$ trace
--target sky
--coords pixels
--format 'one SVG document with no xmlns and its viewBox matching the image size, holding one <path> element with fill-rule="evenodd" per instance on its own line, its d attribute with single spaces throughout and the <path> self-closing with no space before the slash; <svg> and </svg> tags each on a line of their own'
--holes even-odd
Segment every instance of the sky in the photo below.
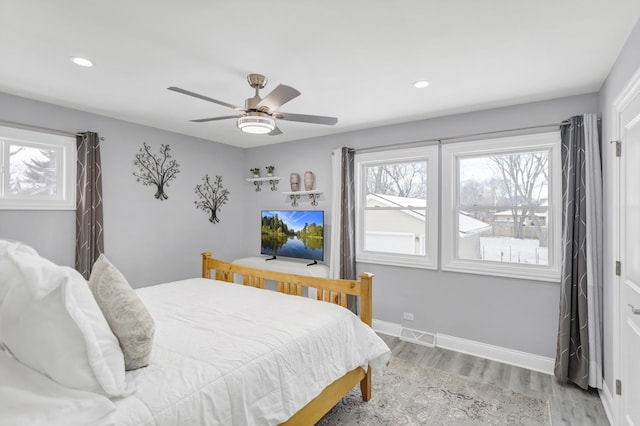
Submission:
<svg viewBox="0 0 640 426">
<path fill-rule="evenodd" d="M 275 214 L 287 224 L 288 228 L 297 231 L 301 230 L 306 222 L 308 224 L 316 223 L 314 224 L 324 226 L 323 221 L 324 215 L 324 211 L 320 210 L 263 210 L 261 216 L 273 217 Z"/>
</svg>

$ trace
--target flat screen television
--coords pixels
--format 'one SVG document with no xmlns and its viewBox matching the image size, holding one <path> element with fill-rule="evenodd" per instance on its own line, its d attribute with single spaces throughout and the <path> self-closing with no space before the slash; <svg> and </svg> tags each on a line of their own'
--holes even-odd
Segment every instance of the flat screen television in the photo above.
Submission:
<svg viewBox="0 0 640 426">
<path fill-rule="evenodd" d="M 261 210 L 261 254 L 276 257 L 285 257 L 319 261 L 324 260 L 324 211 L 320 210 Z"/>
</svg>

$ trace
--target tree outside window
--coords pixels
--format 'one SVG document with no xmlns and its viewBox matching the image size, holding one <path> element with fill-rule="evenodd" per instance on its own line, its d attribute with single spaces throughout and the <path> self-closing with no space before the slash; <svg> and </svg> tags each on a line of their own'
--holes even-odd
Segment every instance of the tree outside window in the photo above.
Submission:
<svg viewBox="0 0 640 426">
<path fill-rule="evenodd" d="M 548 184 L 548 151 L 535 152 L 515 153 L 465 158 L 460 158 L 458 163 L 460 179 L 459 192 L 459 205 L 460 213 L 482 221 L 491 226 L 479 238 L 479 247 L 475 252 L 467 251 L 457 253 L 461 257 L 491 261 L 518 263 L 548 264 L 548 231 L 549 221 Z M 459 229 L 460 239 L 468 238 L 463 229 Z"/>
<path fill-rule="evenodd" d="M 9 187 L 11 193 L 17 195 L 40 196 L 55 196 L 57 191 L 58 171 L 57 163 L 58 157 L 58 152 L 53 149 L 47 149 L 24 146 L 12 144 L 9 148 L 10 157 L 9 162 Z"/>
<path fill-rule="evenodd" d="M 445 270 L 553 281 L 559 278 L 561 189 L 560 164 L 560 141 L 559 132 L 547 133 L 446 144 L 442 146 L 442 180 L 441 184 L 442 232 L 442 269 Z"/>
<path fill-rule="evenodd" d="M 356 240 L 358 261 L 370 261 L 380 263 L 427 268 L 435 268 L 437 255 L 437 153 L 437 146 L 356 155 L 356 184 L 358 189 L 357 206 L 357 225 Z"/>
<path fill-rule="evenodd" d="M 58 135 L 0 126 L 0 209 L 41 210 L 75 210 L 76 152 L 76 137 Z"/>
</svg>

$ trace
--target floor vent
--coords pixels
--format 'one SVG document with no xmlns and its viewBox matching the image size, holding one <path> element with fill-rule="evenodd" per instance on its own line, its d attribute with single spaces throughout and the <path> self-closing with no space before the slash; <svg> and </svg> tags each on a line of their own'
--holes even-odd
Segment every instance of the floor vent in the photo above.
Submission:
<svg viewBox="0 0 640 426">
<path fill-rule="evenodd" d="M 409 342 L 430 347 L 436 347 L 436 336 L 435 334 L 403 327 L 399 336 L 400 340 Z"/>
</svg>

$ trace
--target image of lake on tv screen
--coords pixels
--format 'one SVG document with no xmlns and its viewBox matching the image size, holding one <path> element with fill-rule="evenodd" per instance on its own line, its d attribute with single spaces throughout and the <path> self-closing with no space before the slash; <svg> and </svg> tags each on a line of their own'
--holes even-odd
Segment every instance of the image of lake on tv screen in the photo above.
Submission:
<svg viewBox="0 0 640 426">
<path fill-rule="evenodd" d="M 323 219 L 324 211 L 262 211 L 261 240 L 261 254 L 315 260 L 323 260 L 324 243 L 323 245 L 324 228 Z"/>
</svg>

